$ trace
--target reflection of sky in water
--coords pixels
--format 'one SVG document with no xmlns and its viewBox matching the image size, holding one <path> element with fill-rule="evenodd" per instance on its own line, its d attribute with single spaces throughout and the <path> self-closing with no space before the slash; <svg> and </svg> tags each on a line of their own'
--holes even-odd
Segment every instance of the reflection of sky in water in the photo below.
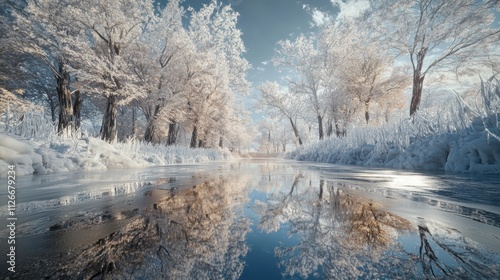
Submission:
<svg viewBox="0 0 500 280">
<path fill-rule="evenodd" d="M 134 267 L 145 269 L 143 273 L 178 271 L 170 276 L 174 279 L 180 275 L 217 275 L 223 271 L 229 280 L 236 276 L 244 279 L 317 278 L 416 278 L 452 275 L 463 272 L 468 278 L 487 277 L 483 272 L 498 273 L 500 239 L 497 179 L 425 174 L 321 165 L 269 160 L 230 163 L 158 168 L 144 170 L 88 174 L 80 173 L 45 177 L 21 178 L 17 182 L 32 190 L 20 200 L 21 205 L 31 205 L 20 212 L 19 253 L 27 254 L 37 248 L 37 254 L 50 253 L 42 269 L 59 269 L 61 263 L 65 263 L 69 273 L 73 264 L 59 252 L 92 262 L 98 258 L 98 252 L 122 252 L 117 255 L 107 255 L 107 274 L 122 273 Z M 143 244 L 134 249 L 128 249 L 135 241 L 135 236 L 143 236 Z M 34 272 L 32 268 L 25 276 L 42 277 Z M 224 271 L 228 264 L 236 271 Z M 489 253 L 485 249 L 496 249 L 497 253 Z M 474 184 L 475 193 L 467 188 Z M 139 260 L 148 264 L 133 264 Z"/>
</svg>

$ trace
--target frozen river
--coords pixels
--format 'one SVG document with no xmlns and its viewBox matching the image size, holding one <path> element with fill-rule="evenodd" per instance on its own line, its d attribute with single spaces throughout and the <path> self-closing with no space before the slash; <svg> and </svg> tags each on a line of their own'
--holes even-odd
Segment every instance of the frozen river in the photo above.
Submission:
<svg viewBox="0 0 500 280">
<path fill-rule="evenodd" d="M 88 173 L 74 173 L 21 177 L 16 180 L 16 274 L 7 271 L 7 235 L 7 188 L 0 188 L 0 208 L 1 280 L 8 276 L 21 279 L 297 279 L 459 278 L 482 279 L 500 278 L 500 176 L 465 176 L 409 172 L 318 164 L 272 159 L 253 159 L 237 161 Z"/>
</svg>

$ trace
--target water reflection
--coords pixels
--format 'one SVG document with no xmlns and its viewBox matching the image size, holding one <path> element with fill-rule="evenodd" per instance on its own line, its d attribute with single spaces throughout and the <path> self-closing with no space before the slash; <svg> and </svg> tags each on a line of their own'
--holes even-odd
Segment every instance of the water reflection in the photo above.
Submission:
<svg viewBox="0 0 500 280">
<path fill-rule="evenodd" d="M 377 260 L 387 247 L 395 244 L 398 233 L 412 229 L 411 225 L 408 221 L 384 211 L 377 209 L 374 203 L 361 199 L 357 199 L 341 190 L 342 185 L 315 178 L 306 178 L 301 174 L 296 174 L 292 183 L 289 192 L 281 192 L 281 195 L 273 195 L 268 197 L 267 203 L 257 203 L 257 210 L 261 215 L 260 228 L 268 232 L 278 230 L 278 221 L 288 221 L 290 233 L 300 237 L 299 243 L 292 246 L 281 245 L 275 248 L 275 253 L 280 259 L 279 265 L 285 268 L 285 274 L 291 276 L 298 275 L 305 278 L 311 276 L 329 278 L 351 278 L 361 276 L 360 264 L 368 264 L 367 259 Z"/>
<path fill-rule="evenodd" d="M 243 259 L 249 249 L 244 238 L 250 229 L 248 219 L 241 215 L 243 205 L 247 198 L 241 188 L 246 185 L 241 178 L 226 178 L 224 179 L 214 179 L 182 190 L 166 189 L 151 189 L 144 192 L 144 196 L 154 203 L 145 208 L 124 211 L 109 215 L 109 220 L 117 220 L 118 216 L 126 220 L 120 229 L 86 246 L 71 249 L 67 254 L 56 254 L 52 253 L 19 274 L 24 279 L 44 276 L 52 279 L 73 278 L 77 275 L 79 279 L 155 279 L 159 278 L 170 279 L 238 279 L 244 267 Z M 56 233 L 61 228 L 52 228 L 52 232 Z M 66 238 L 76 238 L 74 235 Z"/>
<path fill-rule="evenodd" d="M 420 196 L 446 205 L 441 196 L 427 194 L 421 195 L 420 185 L 407 182 L 384 187 L 374 184 L 370 190 L 358 180 L 348 181 L 344 172 L 341 179 L 299 166 L 276 161 L 242 162 L 212 166 L 205 172 L 198 166 L 192 170 L 186 168 L 182 173 L 145 175 L 134 181 L 130 179 L 93 188 L 95 182 L 48 200 L 64 201 L 63 197 L 71 197 L 70 202 L 56 205 L 41 201 L 26 201 L 24 205 L 40 205 L 22 213 L 23 220 L 19 225 L 19 253 L 22 257 L 15 279 L 217 279 L 268 279 L 269 274 L 289 278 L 357 279 L 407 279 L 466 278 L 481 279 L 498 278 L 500 258 L 498 254 L 489 252 L 454 228 L 459 222 L 447 218 L 457 213 L 472 218 L 482 209 L 459 201 L 454 205 L 463 204 L 474 212 L 469 214 L 446 207 L 431 207 L 429 201 L 415 199 Z M 475 227 L 483 226 L 498 231 L 498 224 L 466 218 Z M 365 183 L 380 180 L 368 172 L 362 176 Z M 393 205 L 410 205 L 405 217 Z M 425 211 L 432 213 L 447 213 L 446 220 L 439 215 L 429 220 L 430 214 L 420 215 Z M 270 266 L 256 265 L 255 258 L 271 262 Z M 248 270 L 260 271 L 249 276 Z M 381 185 L 387 185 L 387 177 Z"/>
<path fill-rule="evenodd" d="M 384 210 L 381 205 L 363 197 L 349 193 L 350 188 L 344 184 L 325 180 L 310 174 L 306 176 L 297 172 L 288 190 L 282 189 L 269 195 L 266 202 L 261 201 L 256 204 L 256 210 L 260 215 L 259 227 L 266 232 L 277 231 L 287 223 L 289 235 L 299 236 L 298 244 L 288 245 L 281 244 L 275 248 L 275 254 L 279 259 L 279 266 L 283 268 L 283 276 L 292 277 L 332 279 L 417 278 L 426 278 L 430 279 L 446 277 L 483 279 L 499 276 L 499 265 L 490 265 L 499 259 L 475 246 L 473 242 L 462 237 L 451 234 L 433 236 L 423 220 L 420 225 L 414 225 L 407 220 Z"/>
</svg>

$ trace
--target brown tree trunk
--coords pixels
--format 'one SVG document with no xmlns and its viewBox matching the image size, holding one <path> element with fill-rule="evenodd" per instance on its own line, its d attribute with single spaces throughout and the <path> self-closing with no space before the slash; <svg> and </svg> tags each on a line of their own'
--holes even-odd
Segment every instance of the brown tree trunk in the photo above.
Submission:
<svg viewBox="0 0 500 280">
<path fill-rule="evenodd" d="M 192 134 L 190 144 L 190 148 L 196 148 L 197 142 L 198 133 L 197 132 L 197 127 L 198 126 L 194 125 Z"/>
<path fill-rule="evenodd" d="M 118 104 L 116 95 L 110 95 L 107 99 L 107 107 L 104 115 L 102 124 L 100 132 L 102 140 L 109 142 L 113 142 L 115 140 L 117 128 L 116 122 L 117 110 Z"/>
<path fill-rule="evenodd" d="M 223 138 L 224 137 L 220 136 L 219 141 L 219 147 L 222 148 L 223 148 Z"/>
<path fill-rule="evenodd" d="M 58 133 L 61 134 L 65 131 L 72 133 L 74 132 L 75 128 L 73 116 L 73 108 L 71 96 L 70 85 L 70 76 L 69 72 L 65 68 L 65 61 L 61 58 L 59 61 L 59 72 L 56 76 L 56 87 L 59 103 L 59 114 L 58 129 Z"/>
</svg>

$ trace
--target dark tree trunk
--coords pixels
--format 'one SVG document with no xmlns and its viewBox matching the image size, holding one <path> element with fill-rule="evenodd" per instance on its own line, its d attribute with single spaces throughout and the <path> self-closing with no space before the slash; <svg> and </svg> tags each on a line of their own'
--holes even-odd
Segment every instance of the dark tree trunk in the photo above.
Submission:
<svg viewBox="0 0 500 280">
<path fill-rule="evenodd" d="M 331 137 L 333 133 L 333 122 L 330 118 L 327 122 L 327 129 L 326 134 L 327 132 L 327 137 Z"/>
<path fill-rule="evenodd" d="M 156 125 L 157 120 L 160 110 L 160 105 L 156 105 L 153 114 L 149 118 L 144 137 L 144 140 L 149 143 L 155 142 L 157 143 L 159 139 L 158 140 L 156 134 L 157 130 Z"/>
<path fill-rule="evenodd" d="M 223 148 L 223 138 L 224 137 L 220 136 L 219 141 L 219 147 L 222 148 Z"/>
<path fill-rule="evenodd" d="M 73 110 L 73 113 L 75 121 L 75 125 L 76 129 L 79 129 L 81 125 L 81 115 L 82 101 L 82 97 L 80 91 L 76 91 L 75 94 Z"/>
<path fill-rule="evenodd" d="M 51 113 L 51 119 L 53 124 L 55 125 L 57 119 L 56 114 L 56 106 L 57 108 L 56 101 L 51 97 L 53 96 L 48 96 L 48 101 Z"/>
<path fill-rule="evenodd" d="M 420 105 L 423 87 L 423 84 L 425 76 L 421 76 L 419 71 L 414 73 L 413 82 L 412 97 L 410 107 L 410 116 L 413 116 L 419 109 L 419 105 Z"/>
<path fill-rule="evenodd" d="M 422 74 L 422 70 L 424 59 L 426 55 L 428 48 L 423 48 L 417 53 L 416 58 L 416 64 L 413 69 L 413 80 L 412 97 L 410 107 L 410 116 L 413 116 L 419 109 L 423 87 L 423 83 L 425 78 L 425 74 L 426 73 Z"/>
<path fill-rule="evenodd" d="M 318 122 L 319 134 L 319 138 L 321 141 L 324 137 L 323 126 L 323 117 L 319 115 L 317 116 Z"/>
<path fill-rule="evenodd" d="M 73 115 L 73 108 L 70 89 L 70 76 L 69 72 L 65 68 L 65 63 L 64 59 L 59 59 L 59 75 L 56 75 L 56 86 L 59 103 L 59 112 L 58 133 L 60 134 L 66 131 L 73 133 L 74 129 L 75 129 Z"/>
<path fill-rule="evenodd" d="M 190 143 L 190 148 L 196 148 L 197 142 L 198 133 L 197 132 L 197 128 L 196 124 L 193 128 L 193 130 Z"/>
<path fill-rule="evenodd" d="M 102 140 L 109 142 L 113 142 L 115 140 L 117 129 L 116 131 L 117 125 L 116 119 L 117 115 L 117 110 L 118 104 L 116 95 L 110 95 L 107 99 L 107 107 L 104 115 L 102 124 L 100 132 Z"/>
<path fill-rule="evenodd" d="M 366 101 L 365 102 L 365 119 L 367 124 L 368 124 L 370 119 L 369 112 L 369 103 L 370 101 L 368 100 Z"/>
<path fill-rule="evenodd" d="M 289 120 L 292 126 L 292 128 L 294 132 L 294 134 L 297 139 L 299 143 L 299 145 L 302 145 L 303 144 L 302 141 L 298 132 L 298 130 L 295 124 L 292 119 L 293 118 L 289 118 Z"/>
<path fill-rule="evenodd" d="M 175 120 L 171 120 L 169 127 L 167 141 L 167 145 L 175 145 L 179 129 L 179 127 L 177 124 Z"/>
<path fill-rule="evenodd" d="M 135 138 L 136 130 L 136 109 L 134 106 L 132 109 L 132 131 L 131 136 Z"/>
<path fill-rule="evenodd" d="M 325 181 L 324 180 L 320 180 L 320 189 L 319 196 L 319 200 L 322 200 L 323 196 L 324 189 L 324 185 Z"/>
<path fill-rule="evenodd" d="M 198 147 L 201 148 L 205 148 L 205 141 L 203 140 L 199 140 L 198 143 Z"/>
<path fill-rule="evenodd" d="M 341 129 L 338 123 L 336 122 L 335 121 L 336 136 L 340 138 L 341 137 L 342 137 L 346 136 L 346 132 L 347 133 L 345 129 Z"/>
</svg>

